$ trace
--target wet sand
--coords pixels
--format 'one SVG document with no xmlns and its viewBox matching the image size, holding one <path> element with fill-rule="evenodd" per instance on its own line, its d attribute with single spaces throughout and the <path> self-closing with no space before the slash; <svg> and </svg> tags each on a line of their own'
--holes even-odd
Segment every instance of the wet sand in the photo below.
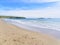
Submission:
<svg viewBox="0 0 60 45">
<path fill-rule="evenodd" d="M 57 39 L 51 36 L 50 36 L 40 33 L 29 31 L 25 29 L 20 28 L 16 26 L 9 24 L 1 20 L 0 21 L 0 45 L 60 45 L 60 41 Z"/>
</svg>

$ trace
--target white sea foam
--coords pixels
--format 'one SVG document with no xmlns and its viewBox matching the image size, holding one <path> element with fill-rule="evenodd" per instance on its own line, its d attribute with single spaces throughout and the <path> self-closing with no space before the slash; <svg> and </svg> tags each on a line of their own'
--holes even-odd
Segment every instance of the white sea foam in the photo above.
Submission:
<svg viewBox="0 0 60 45">
<path fill-rule="evenodd" d="M 45 22 L 33 20 L 18 20 L 14 19 L 16 20 L 12 19 L 5 19 L 5 21 L 16 24 L 19 23 L 17 24 L 21 24 L 34 27 L 38 28 L 36 27 L 41 28 L 53 29 L 59 31 L 60 31 L 60 24 L 49 22 Z"/>
</svg>

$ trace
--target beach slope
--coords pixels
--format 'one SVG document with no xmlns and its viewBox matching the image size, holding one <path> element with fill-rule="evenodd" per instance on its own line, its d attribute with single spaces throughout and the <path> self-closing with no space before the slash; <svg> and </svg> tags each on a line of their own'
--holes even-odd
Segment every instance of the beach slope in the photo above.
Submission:
<svg viewBox="0 0 60 45">
<path fill-rule="evenodd" d="M 57 39 L 53 37 L 40 33 L 29 31 L 15 26 L 7 23 L 1 20 L 0 21 L 0 45 L 60 45 L 60 41 Z"/>
</svg>

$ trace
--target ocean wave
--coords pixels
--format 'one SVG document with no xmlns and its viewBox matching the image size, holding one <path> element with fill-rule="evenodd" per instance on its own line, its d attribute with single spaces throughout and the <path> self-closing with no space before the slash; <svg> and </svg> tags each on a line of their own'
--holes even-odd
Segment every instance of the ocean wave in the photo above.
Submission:
<svg viewBox="0 0 60 45">
<path fill-rule="evenodd" d="M 40 21 L 34 20 L 22 20 L 10 19 L 5 19 L 5 21 L 16 24 L 18 23 L 21 24 L 34 27 L 43 28 L 52 29 L 60 31 L 60 25 L 56 25 L 58 24 L 54 22 L 54 23 L 49 21 L 49 22 Z"/>
</svg>

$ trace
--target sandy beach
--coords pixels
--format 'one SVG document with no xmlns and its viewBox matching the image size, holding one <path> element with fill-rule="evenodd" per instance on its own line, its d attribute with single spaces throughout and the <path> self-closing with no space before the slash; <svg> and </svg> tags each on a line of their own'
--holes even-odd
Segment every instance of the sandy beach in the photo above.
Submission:
<svg viewBox="0 0 60 45">
<path fill-rule="evenodd" d="M 49 36 L 45 34 L 34 32 L 23 29 L 13 25 L 7 23 L 1 20 L 0 21 L 0 45 L 60 45 L 60 40 L 57 39 L 51 36 Z"/>
</svg>

